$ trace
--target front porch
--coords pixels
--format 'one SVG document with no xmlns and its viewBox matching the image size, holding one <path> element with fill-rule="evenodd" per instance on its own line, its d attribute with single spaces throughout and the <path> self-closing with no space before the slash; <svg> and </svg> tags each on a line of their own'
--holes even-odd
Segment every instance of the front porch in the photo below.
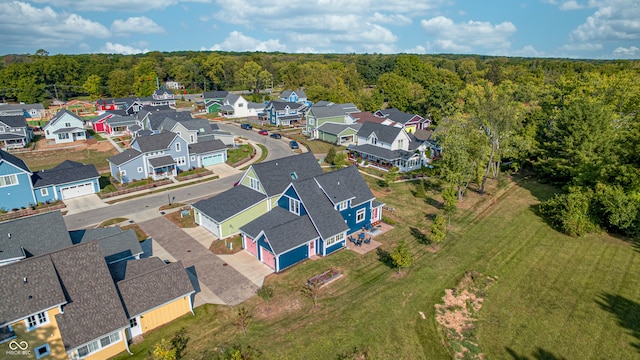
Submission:
<svg viewBox="0 0 640 360">
<path fill-rule="evenodd" d="M 351 149 L 348 149 L 348 160 L 359 166 L 366 167 L 370 167 L 387 172 L 394 167 L 398 168 L 398 172 L 406 172 L 419 169 L 422 167 L 422 161 L 419 154 L 415 153 L 406 158 L 387 158 Z"/>
<path fill-rule="evenodd" d="M 172 157 L 167 155 L 159 157 L 148 159 L 149 176 L 154 180 L 157 180 L 167 178 L 173 178 L 177 176 L 177 167 L 175 161 Z"/>
</svg>

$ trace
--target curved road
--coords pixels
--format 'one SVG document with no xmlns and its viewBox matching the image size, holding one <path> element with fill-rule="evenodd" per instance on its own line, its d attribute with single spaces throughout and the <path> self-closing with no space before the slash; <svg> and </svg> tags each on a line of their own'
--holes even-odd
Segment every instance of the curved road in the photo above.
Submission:
<svg viewBox="0 0 640 360">
<path fill-rule="evenodd" d="M 234 183 L 240 179 L 242 174 L 238 174 L 215 180 L 171 190 L 161 193 L 149 195 L 84 212 L 79 214 L 70 215 L 63 217 L 69 230 L 85 228 L 95 225 L 105 220 L 120 217 L 134 219 L 137 223 L 157 216 L 159 207 L 167 204 L 170 197 L 172 202 L 192 203 L 202 198 L 206 198 L 224 191 L 232 187 Z M 269 152 L 266 160 L 272 160 L 292 155 L 292 152 L 288 145 L 288 140 L 284 139 L 278 140 L 259 134 L 255 131 L 241 130 L 238 125 L 219 123 L 219 128 L 249 139 L 265 146 Z"/>
</svg>

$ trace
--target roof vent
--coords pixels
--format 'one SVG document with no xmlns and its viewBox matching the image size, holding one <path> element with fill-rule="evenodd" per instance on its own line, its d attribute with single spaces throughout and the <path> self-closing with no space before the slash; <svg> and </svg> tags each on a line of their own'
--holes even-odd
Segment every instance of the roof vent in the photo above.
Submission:
<svg viewBox="0 0 640 360">
<path fill-rule="evenodd" d="M 28 278 L 26 277 L 23 278 L 23 283 L 27 284 L 28 282 Z"/>
<path fill-rule="evenodd" d="M 8 238 L 11 238 L 11 233 L 9 233 L 7 234 Z"/>
</svg>

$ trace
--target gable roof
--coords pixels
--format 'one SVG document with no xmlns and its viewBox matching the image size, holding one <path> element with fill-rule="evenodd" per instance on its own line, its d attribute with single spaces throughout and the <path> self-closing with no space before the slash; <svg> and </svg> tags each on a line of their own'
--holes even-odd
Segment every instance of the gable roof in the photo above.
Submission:
<svg viewBox="0 0 640 360">
<path fill-rule="evenodd" d="M 298 110 L 307 108 L 305 107 L 307 106 L 301 103 L 291 102 L 285 101 L 271 100 L 265 105 L 265 109 L 272 107 L 277 110 L 284 110 L 288 107 L 291 109 L 296 109 Z"/>
<path fill-rule="evenodd" d="M 193 118 L 190 112 L 186 111 L 172 111 L 153 113 L 149 113 L 149 120 L 150 128 L 154 130 L 159 130 L 162 124 L 168 119 L 172 120 L 176 122 L 192 120 Z M 168 123 L 168 126 L 173 126 L 173 123 Z"/>
<path fill-rule="evenodd" d="M 351 129 L 357 132 L 361 128 L 362 124 L 357 123 L 351 124 L 342 124 L 327 122 L 318 127 L 318 130 L 326 133 L 331 134 L 337 135 L 348 129 Z"/>
<path fill-rule="evenodd" d="M 45 255 L 20 261 L 0 267 L 0 277 L 3 283 L 0 289 L 0 327 L 25 317 L 67 302 L 65 297 L 51 258 Z"/>
<path fill-rule="evenodd" d="M 282 193 L 292 181 L 302 181 L 324 173 L 322 169 L 312 152 L 306 152 L 298 155 L 294 155 L 253 165 L 251 167 L 260 181 L 268 196 L 274 196 Z M 297 180 L 292 180 L 290 173 L 295 172 L 297 176 Z"/>
<path fill-rule="evenodd" d="M 205 153 L 219 151 L 227 148 L 226 146 L 221 140 L 213 139 L 212 140 L 204 141 L 188 145 L 189 149 L 189 154 L 201 154 Z"/>
<path fill-rule="evenodd" d="M 202 97 L 206 100 L 215 99 L 224 99 L 229 93 L 229 92 L 225 90 L 221 90 L 220 91 L 216 91 L 204 92 Z"/>
<path fill-rule="evenodd" d="M 0 222 L 0 256 L 0 260 L 3 259 L 13 258 L 12 254 L 22 253 L 23 248 L 25 257 L 36 256 L 44 254 L 71 246 L 72 242 L 66 227 L 61 211 L 52 211 L 31 216 Z"/>
<path fill-rule="evenodd" d="M 4 161 L 5 162 L 9 163 L 30 174 L 31 174 L 31 171 L 23 160 L 3 150 L 0 150 L 0 163 Z"/>
<path fill-rule="evenodd" d="M 358 112 L 360 111 L 355 104 L 351 103 L 346 103 L 342 104 L 336 104 L 321 106 L 312 106 L 309 111 L 312 112 L 315 117 L 319 119 L 323 118 L 332 117 L 343 116 L 349 113 Z"/>
<path fill-rule="evenodd" d="M 396 139 L 399 133 L 403 132 L 402 128 L 393 126 L 389 126 L 372 122 L 364 122 L 361 127 L 357 134 L 360 137 L 368 138 L 372 133 L 375 133 L 376 137 L 382 142 L 390 144 Z"/>
<path fill-rule="evenodd" d="M 136 143 L 142 153 L 146 153 L 148 152 L 168 149 L 173 141 L 178 135 L 174 133 L 168 131 L 164 131 L 160 133 L 147 136 L 142 136 L 136 137 L 133 143 Z"/>
<path fill-rule="evenodd" d="M 107 334 L 129 326 L 129 321 L 126 315 L 97 241 L 92 241 L 87 243 L 73 246 L 50 254 L 52 260 L 61 283 L 65 291 L 67 302 L 63 309 L 63 313 L 55 315 L 66 351 L 71 350 Z"/>
<path fill-rule="evenodd" d="M 104 258 L 107 263 L 115 262 L 123 259 L 142 254 L 143 250 L 133 229 L 124 231 L 117 227 L 111 228 L 100 228 L 70 231 L 69 234 L 72 240 L 73 244 L 85 243 L 93 240 L 97 240 Z"/>
<path fill-rule="evenodd" d="M 352 113 L 348 114 L 353 118 L 356 123 L 360 123 L 371 122 L 392 126 L 401 125 L 396 122 L 392 120 L 382 117 L 376 116 L 370 112 L 367 111 L 363 112 Z"/>
<path fill-rule="evenodd" d="M 28 126 L 26 119 L 23 115 L 12 115 L 8 116 L 0 116 L 0 122 L 3 123 L 8 126 L 13 128 L 26 127 Z"/>
<path fill-rule="evenodd" d="M 141 156 L 141 152 L 137 150 L 132 148 L 129 148 L 124 151 L 109 158 L 106 160 L 117 166 L 121 165 L 125 163 Z M 139 136 L 137 139 L 143 136 Z"/>
<path fill-rule="evenodd" d="M 290 184 L 295 190 L 315 227 L 322 238 L 326 239 L 332 236 L 349 229 L 344 219 L 339 212 L 334 209 L 333 205 L 320 188 L 314 179 L 309 179 L 304 181 Z"/>
<path fill-rule="evenodd" d="M 66 115 L 68 115 L 72 117 L 81 122 L 83 122 L 83 120 L 72 112 L 66 109 L 61 109 L 63 110 L 58 111 L 53 117 L 45 126 L 45 128 L 51 126 L 55 125 L 58 121 Z"/>
<path fill-rule="evenodd" d="M 315 178 L 317 183 L 332 203 L 335 204 L 346 200 L 351 199 L 353 206 L 361 203 L 375 199 L 373 194 L 355 166 L 349 166 L 338 170 L 324 174 Z"/>
<path fill-rule="evenodd" d="M 156 268 L 136 276 L 132 276 L 127 272 L 125 279 L 118 282 L 117 286 L 129 317 L 133 317 L 138 315 L 174 300 L 188 295 L 194 292 L 193 287 L 181 261 L 165 265 L 164 263 L 155 261 L 158 266 Z M 126 263 L 134 263 L 140 260 L 133 260 Z M 154 264 L 148 261 L 145 263 L 152 265 Z"/>
<path fill-rule="evenodd" d="M 400 123 L 405 124 L 415 117 L 422 119 L 424 119 L 420 116 L 415 114 L 411 114 L 403 112 L 396 108 L 391 108 L 389 109 L 379 110 L 375 113 L 380 113 L 385 117 L 392 120 Z"/>
<path fill-rule="evenodd" d="M 282 91 L 281 96 L 281 98 L 289 98 L 294 92 L 298 97 L 299 99 L 303 99 L 307 98 L 307 96 L 304 91 L 300 89 L 301 90 L 286 90 Z"/>
<path fill-rule="evenodd" d="M 33 173 L 32 178 L 33 187 L 36 188 L 52 185 L 57 185 L 77 181 L 93 179 L 99 178 L 99 174 L 94 164 L 83 164 L 69 160 L 65 160 L 64 162 L 53 168 L 48 170 L 44 170 Z"/>
<path fill-rule="evenodd" d="M 233 216 L 265 199 L 265 195 L 246 186 L 239 185 L 210 198 L 201 200 L 191 205 L 207 216 L 219 222 L 221 222 Z"/>
<path fill-rule="evenodd" d="M 308 216 L 298 216 L 280 207 L 275 208 L 247 224 L 241 227 L 241 230 L 250 236 L 255 239 L 263 230 L 273 251 L 277 255 L 319 237 L 315 229 Z"/>
</svg>

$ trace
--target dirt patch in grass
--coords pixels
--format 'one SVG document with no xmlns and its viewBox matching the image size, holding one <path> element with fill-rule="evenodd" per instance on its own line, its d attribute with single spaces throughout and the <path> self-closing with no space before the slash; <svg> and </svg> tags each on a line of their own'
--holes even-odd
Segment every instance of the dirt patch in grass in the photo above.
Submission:
<svg viewBox="0 0 640 360">
<path fill-rule="evenodd" d="M 242 248 L 242 240 L 240 234 L 226 239 L 214 241 L 209 250 L 215 254 L 222 255 L 233 254 L 239 252 Z M 227 245 L 231 243 L 232 245 L 232 249 L 229 249 L 229 245 Z"/>
<path fill-rule="evenodd" d="M 195 224 L 193 210 L 189 209 L 180 209 L 182 210 L 175 211 L 165 215 L 165 217 L 175 224 L 179 227 L 184 228 L 192 228 L 198 226 Z"/>
<path fill-rule="evenodd" d="M 149 235 L 141 229 L 139 225 L 134 223 L 135 224 L 125 225 L 120 228 L 124 231 L 131 229 L 135 231 L 138 241 L 142 242 L 143 241 L 149 238 Z"/>
<path fill-rule="evenodd" d="M 485 359 L 486 357 L 479 348 L 475 333 L 475 327 L 474 323 L 477 319 L 477 314 L 481 309 L 488 289 L 495 282 L 495 278 L 473 271 L 467 271 L 457 287 L 453 289 L 447 289 L 443 298 L 443 304 L 436 304 L 436 319 L 438 323 L 444 331 L 445 342 L 449 347 L 454 359 Z"/>
</svg>

